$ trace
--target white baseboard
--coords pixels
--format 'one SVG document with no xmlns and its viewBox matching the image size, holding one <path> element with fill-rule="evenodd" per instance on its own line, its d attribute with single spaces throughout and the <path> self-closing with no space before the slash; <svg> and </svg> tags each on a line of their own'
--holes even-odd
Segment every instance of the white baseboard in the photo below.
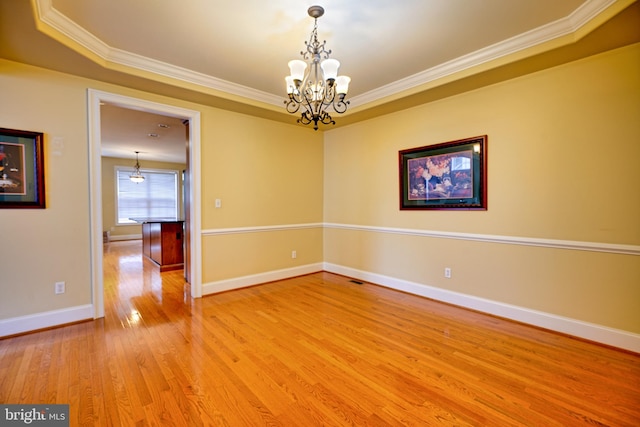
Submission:
<svg viewBox="0 0 640 427">
<path fill-rule="evenodd" d="M 640 353 L 640 335 L 633 333 L 530 309 L 481 298 L 426 285 L 368 272 L 329 263 L 324 263 L 323 269 L 326 271 L 351 277 L 390 288 L 471 309 L 565 334 L 638 353 Z"/>
<path fill-rule="evenodd" d="M 48 328 L 89 319 L 93 319 L 94 315 L 93 304 L 79 306 L 18 317 L 0 320 L 0 337 L 4 337 L 17 334 Z"/>
<path fill-rule="evenodd" d="M 315 264 L 310 264 L 297 267 L 272 271 L 224 280 L 212 282 L 203 285 L 203 295 L 212 294 L 270 282 L 308 274 L 321 271 L 323 270 L 323 263 L 317 263 Z"/>
<path fill-rule="evenodd" d="M 119 241 L 138 240 L 142 240 L 142 235 L 140 234 L 133 234 L 131 235 L 111 235 L 109 240 L 112 241 Z"/>
<path fill-rule="evenodd" d="M 640 335 L 633 333 L 573 319 L 468 295 L 426 285 L 329 263 L 316 263 L 293 268 L 278 270 L 203 284 L 203 295 L 212 294 L 312 273 L 324 270 L 398 290 L 505 318 L 634 352 L 640 353 Z M 64 309 L 0 320 L 0 338 L 8 336 L 85 320 L 93 319 L 94 310 L 93 305 L 89 304 Z"/>
</svg>

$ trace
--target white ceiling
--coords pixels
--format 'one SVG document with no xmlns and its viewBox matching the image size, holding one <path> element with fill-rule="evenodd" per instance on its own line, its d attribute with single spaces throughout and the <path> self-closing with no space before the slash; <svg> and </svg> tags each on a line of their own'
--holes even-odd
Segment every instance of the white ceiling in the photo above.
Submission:
<svg viewBox="0 0 640 427">
<path fill-rule="evenodd" d="M 103 156 L 130 159 L 135 157 L 135 151 L 139 152 L 140 163 L 144 167 L 144 160 L 152 160 L 165 162 L 186 163 L 186 129 L 180 118 L 168 117 L 132 109 L 127 109 L 111 105 L 101 105 L 101 148 Z"/>
<path fill-rule="evenodd" d="M 288 72 L 287 61 L 298 58 L 313 27 L 313 19 L 307 15 L 307 9 L 319 0 L 245 0 L 239 1 L 217 0 L 90 0 L 33 0 L 36 25 L 40 33 L 25 37 L 31 46 L 41 46 L 38 65 L 48 62 L 66 70 L 61 63 L 69 53 L 57 50 L 51 39 L 101 67 L 148 78 L 149 73 L 173 85 L 282 113 L 285 94 L 284 77 Z M 318 35 L 341 63 L 340 73 L 352 77 L 349 95 L 352 110 L 362 110 L 390 98 L 410 95 L 417 88 L 493 61 L 535 48 L 574 34 L 614 6 L 621 4 L 625 7 L 634 0 L 371 0 L 366 1 L 320 0 L 326 14 L 318 20 Z M 104 154 L 119 157 L 134 157 L 133 151 L 147 152 L 155 158 L 158 150 L 165 152 L 163 160 L 184 159 L 184 130 L 176 119 L 167 119 L 131 110 L 119 111 L 117 107 L 105 106 L 102 122 Z M 25 3 L 0 0 L 0 12 L 15 10 L 24 13 Z M 0 43 L 24 44 L 8 28 L 3 35 L 0 27 Z M 16 48 L 0 46 L 0 54 L 22 60 Z M 161 122 L 172 122 L 169 128 L 157 128 Z M 160 138 L 148 138 L 148 133 L 160 133 Z M 24 23 L 14 28 L 23 32 Z"/>
<path fill-rule="evenodd" d="M 318 0 L 241 0 L 184 0 L 180 1 L 132 0 L 38 0 L 40 19 L 83 45 L 106 60 L 167 74 L 174 74 L 218 88 L 281 105 L 284 91 L 284 76 L 288 74 L 287 61 L 298 58 L 313 27 L 313 21 L 306 10 Z M 341 73 L 352 77 L 350 96 L 356 103 L 357 97 L 376 98 L 384 87 L 396 85 L 403 80 L 491 47 L 490 56 L 506 55 L 514 49 L 523 49 L 573 31 L 615 0 L 371 0 L 365 1 L 321 0 L 326 14 L 318 20 L 319 40 L 326 40 L 333 57 L 342 61 Z M 489 58 L 474 58 L 479 61 Z"/>
</svg>

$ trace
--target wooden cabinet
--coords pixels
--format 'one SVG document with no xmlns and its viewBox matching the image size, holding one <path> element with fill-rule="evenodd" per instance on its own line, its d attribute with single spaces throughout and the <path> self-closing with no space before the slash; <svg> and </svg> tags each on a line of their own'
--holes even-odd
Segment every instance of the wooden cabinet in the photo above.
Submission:
<svg viewBox="0 0 640 427">
<path fill-rule="evenodd" d="M 150 245 L 150 232 L 151 224 L 149 223 L 142 223 L 142 229 L 143 251 L 143 255 L 148 258 L 151 258 Z"/>
<path fill-rule="evenodd" d="M 160 271 L 164 271 L 182 269 L 184 265 L 183 244 L 183 221 L 165 221 L 161 222 L 144 222 L 142 225 L 143 249 L 143 255 L 160 267 Z"/>
</svg>

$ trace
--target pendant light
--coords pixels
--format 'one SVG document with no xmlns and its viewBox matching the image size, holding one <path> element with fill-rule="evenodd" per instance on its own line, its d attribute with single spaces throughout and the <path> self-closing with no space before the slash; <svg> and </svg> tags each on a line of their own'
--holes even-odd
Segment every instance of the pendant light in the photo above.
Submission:
<svg viewBox="0 0 640 427">
<path fill-rule="evenodd" d="M 138 158 L 139 151 L 135 151 L 136 155 L 136 164 L 135 164 L 133 173 L 130 175 L 130 179 L 132 182 L 139 183 L 144 182 L 145 178 L 141 173 Z"/>
</svg>

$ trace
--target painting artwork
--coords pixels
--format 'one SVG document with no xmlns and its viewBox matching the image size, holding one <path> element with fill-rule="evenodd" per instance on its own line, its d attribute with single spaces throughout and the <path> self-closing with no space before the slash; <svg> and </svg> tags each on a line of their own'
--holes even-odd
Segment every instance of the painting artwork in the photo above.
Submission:
<svg viewBox="0 0 640 427">
<path fill-rule="evenodd" d="M 23 145 L 4 142 L 0 142 L 0 193 L 22 195 L 26 194 L 25 185 L 25 178 L 24 149 Z"/>
<path fill-rule="evenodd" d="M 400 209 L 465 210 L 486 210 L 486 148 L 487 136 L 480 136 L 428 146 L 399 151 L 400 175 Z"/>
<path fill-rule="evenodd" d="M 42 133 L 0 128 L 0 208 L 45 208 L 43 159 L 42 150 Z"/>
</svg>

